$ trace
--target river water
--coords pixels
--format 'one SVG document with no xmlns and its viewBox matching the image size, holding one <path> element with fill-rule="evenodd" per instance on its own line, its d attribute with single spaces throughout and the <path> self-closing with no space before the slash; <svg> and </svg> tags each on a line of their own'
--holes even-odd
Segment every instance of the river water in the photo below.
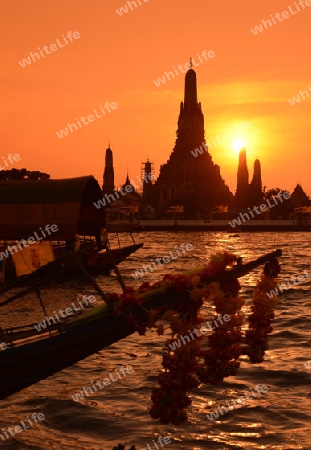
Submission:
<svg viewBox="0 0 311 450">
<path fill-rule="evenodd" d="M 78 449 L 111 450 L 116 444 L 136 445 L 136 450 L 154 450 L 159 436 L 170 438 L 170 443 L 158 444 L 158 448 L 195 450 L 208 449 L 311 449 L 311 368 L 304 364 L 311 360 L 310 295 L 311 283 L 307 277 L 311 270 L 310 233 L 251 233 L 183 232 L 170 233 L 152 232 L 136 234 L 136 240 L 144 242 L 144 247 L 118 266 L 126 284 L 137 287 L 144 281 L 158 281 L 165 273 L 177 272 L 203 265 L 214 252 L 224 249 L 243 257 L 244 263 L 277 248 L 282 248 L 280 283 L 288 283 L 279 298 L 273 325 L 274 330 L 269 339 L 270 347 L 262 364 L 253 364 L 243 358 L 237 376 L 227 378 L 218 386 L 202 385 L 192 393 L 192 403 L 188 422 L 180 426 L 162 425 L 149 416 L 151 388 L 157 385 L 157 376 L 162 367 L 163 345 L 168 336 L 168 330 L 163 337 L 150 330 L 144 337 L 135 334 L 39 383 L 1 401 L 0 433 L 19 424 L 34 412 L 44 414 L 45 419 L 5 440 L 0 439 L 0 449 Z M 68 305 L 80 295 L 94 294 L 94 290 L 79 280 L 42 291 L 49 312 Z M 17 325 L 44 319 L 36 300 L 31 295 L 0 312 L 1 326 Z M 206 415 L 228 401 L 236 400 L 259 384 L 267 386 L 267 392 L 236 407 L 212 422 Z M 117 380 L 79 401 L 74 401 L 73 396 L 96 381 L 109 377 L 110 372 L 120 371 L 122 365 L 132 367 Z M 258 269 L 241 279 L 242 294 L 247 300 L 244 308 L 249 309 L 250 300 L 261 270 Z M 157 263 L 152 273 L 134 280 L 135 271 L 163 256 L 167 256 L 172 260 L 164 266 Z M 120 290 L 114 274 L 109 277 L 98 277 L 99 284 L 107 291 Z M 183 255 L 178 257 L 177 248 L 182 244 L 191 244 Z M 304 275 L 299 282 L 294 277 Z"/>
</svg>

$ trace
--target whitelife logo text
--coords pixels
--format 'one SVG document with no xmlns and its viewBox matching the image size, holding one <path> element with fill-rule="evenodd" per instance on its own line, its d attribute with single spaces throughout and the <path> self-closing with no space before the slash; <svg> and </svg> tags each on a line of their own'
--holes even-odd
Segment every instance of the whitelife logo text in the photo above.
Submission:
<svg viewBox="0 0 311 450">
<path fill-rule="evenodd" d="M 95 117 L 96 115 L 96 118 L 100 118 L 106 115 L 106 113 L 105 109 L 109 112 L 118 108 L 118 106 L 116 102 L 106 102 L 104 107 L 102 107 L 102 105 L 99 106 L 103 115 L 98 114 L 97 110 L 95 108 L 93 111 L 95 115 L 90 114 L 87 117 L 82 115 L 80 119 L 76 118 L 75 119 L 78 124 L 78 126 L 74 123 L 67 123 L 67 127 L 65 129 L 61 129 L 58 133 L 57 131 L 56 134 L 61 140 L 64 136 L 69 136 L 69 130 L 71 133 L 83 127 L 82 126 L 80 122 L 81 121 L 84 125 L 88 125 L 90 123 L 95 121 Z"/>
<path fill-rule="evenodd" d="M 62 319 L 67 317 L 71 315 L 75 312 L 77 312 L 83 309 L 96 301 L 96 297 L 91 295 L 89 296 L 84 295 L 81 301 L 79 300 L 80 309 L 73 301 L 71 304 L 72 308 L 70 307 L 65 308 L 67 309 L 59 309 L 58 313 L 57 314 L 54 310 L 52 316 L 46 316 L 44 320 L 42 322 L 38 322 L 34 327 L 37 331 L 38 332 L 44 330 L 49 326 L 56 323 L 56 321 L 61 321 Z M 82 305 L 84 301 L 85 305 Z"/>
<path fill-rule="evenodd" d="M 150 182 L 154 179 L 154 175 L 153 173 L 149 173 L 149 174 L 144 173 L 143 177 L 143 180 L 137 176 L 138 179 L 140 183 L 140 186 L 136 186 L 135 182 L 131 179 L 130 184 L 126 184 L 124 188 L 125 192 L 123 191 L 123 187 L 121 187 L 117 192 L 115 189 L 113 194 L 105 194 L 105 197 L 93 203 L 96 208 L 98 209 L 116 201 L 116 199 L 120 199 L 120 193 L 122 196 L 126 196 L 128 192 L 129 193 L 133 191 L 133 185 L 135 189 L 137 189 L 141 187 L 146 183 Z"/>
<path fill-rule="evenodd" d="M 48 55 L 55 51 L 59 48 L 65 47 L 67 45 L 71 42 L 73 42 L 73 39 L 79 39 L 80 35 L 78 31 L 73 32 L 69 31 L 66 36 L 62 35 L 64 44 L 62 46 L 59 40 L 60 39 L 56 39 L 56 44 L 54 43 L 49 46 L 44 46 L 42 51 L 40 47 L 38 47 L 39 53 L 34 53 L 30 52 L 29 56 L 21 61 L 17 62 L 22 66 L 20 67 L 25 68 L 28 64 L 28 67 L 31 63 L 41 59 L 40 54 L 42 58 L 46 55 Z M 68 42 L 67 38 L 68 38 L 70 42 Z M 43 51 L 44 49 L 45 53 L 44 55 Z"/>
<path fill-rule="evenodd" d="M 135 1 L 127 1 L 127 4 L 123 6 L 116 10 L 116 11 L 119 16 L 123 16 L 123 14 L 125 14 L 129 12 L 128 5 L 129 7 L 132 12 L 133 8 L 133 4 L 134 5 L 135 9 L 138 8 L 137 2 L 141 7 L 142 5 L 141 0 L 137 0 Z M 145 3 L 149 1 L 150 0 L 143 0 Z"/>
<path fill-rule="evenodd" d="M 20 433 L 26 429 L 28 429 L 34 425 L 34 423 L 38 424 L 39 421 L 45 420 L 45 415 L 41 413 L 33 413 L 30 419 L 27 415 L 26 419 L 21 421 L 20 424 L 13 427 L 9 427 L 6 429 L 1 429 L 0 438 L 4 441 L 7 439 L 9 439 L 19 433 Z"/>
<path fill-rule="evenodd" d="M 0 252 L 0 261 L 13 255 L 13 251 L 18 252 L 19 250 L 23 250 L 23 248 L 28 247 L 31 245 L 35 244 L 39 241 L 44 239 L 45 238 L 46 238 L 48 234 L 50 236 L 52 232 L 57 232 L 59 227 L 55 224 L 51 225 L 47 224 L 44 229 L 44 231 L 41 226 L 40 229 L 42 236 L 38 236 L 37 232 L 33 232 L 35 237 L 31 236 L 27 240 L 21 239 L 21 241 L 16 241 L 16 245 L 9 245 L 4 252 Z"/>
<path fill-rule="evenodd" d="M 71 396 L 74 401 L 77 402 L 84 399 L 85 397 L 90 395 L 107 386 L 111 384 L 111 380 L 113 382 L 119 381 L 117 380 L 124 378 L 128 374 L 130 374 L 133 370 L 132 366 L 128 365 L 126 366 L 121 366 L 120 370 L 115 369 L 114 373 L 110 372 L 109 373 L 109 379 L 108 377 L 103 379 L 102 382 L 98 380 L 97 381 L 92 383 L 91 387 L 83 387 L 83 391 L 81 391 Z M 113 374 L 118 376 L 118 378 L 113 378 Z M 121 372 L 122 376 L 120 375 L 119 371 Z"/>
<path fill-rule="evenodd" d="M 266 200 L 267 204 L 262 204 L 259 206 L 255 206 L 253 207 L 253 211 L 259 216 L 262 212 L 266 212 L 270 209 L 277 205 L 278 205 L 278 198 L 281 204 L 282 203 L 284 198 L 284 200 L 288 200 L 290 197 L 290 193 L 286 191 L 283 192 L 278 192 L 277 197 L 277 200 L 274 196 L 273 199 L 274 204 L 270 203 L 269 199 Z M 228 222 L 232 228 L 233 228 L 242 224 L 242 220 L 244 223 L 245 221 L 255 217 L 251 209 L 252 208 L 248 208 L 249 215 L 248 213 L 240 213 L 238 217 Z"/>
<path fill-rule="evenodd" d="M 187 72 L 193 66 L 197 66 L 200 64 L 196 64 L 194 58 L 191 58 L 191 61 L 183 65 L 178 65 L 178 71 L 174 65 L 172 67 L 174 71 L 175 72 L 169 72 L 165 71 L 164 75 L 161 77 L 157 78 L 157 80 L 153 80 L 154 84 L 158 87 L 162 84 L 164 84 L 168 81 L 175 78 L 175 75 L 178 76 Z M 207 62 L 209 57 L 210 59 L 215 57 L 215 52 L 212 50 L 209 51 L 205 50 L 202 52 L 202 56 Z M 204 62 L 198 52 L 197 56 L 201 64 L 204 63 Z M 178 72 L 179 69 L 180 73 Z"/>
<path fill-rule="evenodd" d="M 298 96 L 294 96 L 290 99 L 288 99 L 288 102 L 292 105 L 290 106 L 294 106 L 302 101 L 306 100 L 306 98 L 310 98 L 310 94 L 308 91 L 304 91 L 300 90 L 300 92 L 296 95 Z M 310 93 L 311 91 L 311 87 L 309 84 L 308 86 Z"/>
<path fill-rule="evenodd" d="M 213 146 L 217 146 L 216 138 L 218 142 L 222 144 L 226 141 L 230 139 L 230 133 L 232 137 L 234 137 L 238 134 L 239 134 L 244 131 L 244 128 L 248 129 L 253 127 L 252 126 L 252 122 L 248 121 L 246 123 L 242 121 L 239 125 L 235 124 L 235 130 L 229 129 L 220 138 L 218 134 L 214 140 L 214 138 L 210 138 L 207 143 L 203 142 L 202 141 L 202 145 L 198 148 L 193 149 L 195 150 L 191 150 L 192 155 L 196 157 L 199 155 L 203 154 L 204 150 L 208 153 L 208 150 L 213 148 Z M 210 142 L 210 140 L 213 144 L 212 146 Z"/>
<path fill-rule="evenodd" d="M 174 250 L 169 252 L 170 256 L 164 256 L 161 258 L 155 258 L 156 264 L 151 258 L 151 265 L 145 265 L 144 264 L 143 269 L 139 269 L 135 271 L 135 274 L 131 274 L 136 281 L 139 277 L 143 277 L 147 274 L 149 269 L 150 273 L 154 271 L 153 270 L 157 268 L 157 263 L 159 267 L 165 264 L 169 264 L 172 260 L 176 260 L 177 258 L 182 256 L 178 249 L 175 246 L 176 256 L 173 255 Z M 193 244 L 182 244 L 179 246 L 184 256 L 186 253 L 186 251 L 191 251 L 194 249 L 192 245 Z M 145 274 L 144 272 L 145 269 Z"/>
<path fill-rule="evenodd" d="M 281 13 L 276 13 L 274 17 L 271 13 L 270 15 L 270 19 L 266 20 L 262 20 L 262 24 L 259 25 L 254 27 L 254 29 L 251 28 L 251 32 L 255 35 L 264 31 L 263 25 L 264 26 L 266 30 L 268 28 L 267 23 L 270 27 L 284 21 L 282 19 L 286 19 L 296 14 L 301 11 L 300 7 L 304 10 L 306 5 L 307 6 L 311 6 L 311 0 L 299 0 L 299 4 L 298 6 L 296 1 L 294 2 L 296 9 L 293 10 L 291 6 L 288 6 L 288 11 L 286 10 Z M 277 23 L 275 19 L 275 17 L 278 21 Z"/>
<path fill-rule="evenodd" d="M 6 157 L 2 157 L 2 159 L 4 163 L 5 167 L 2 167 L 0 164 L 0 169 L 1 171 L 4 170 L 9 167 L 9 161 L 11 165 L 13 165 L 15 161 L 16 162 L 20 161 L 21 158 L 19 154 L 13 154 L 15 155 L 10 154 L 5 158 Z"/>
</svg>

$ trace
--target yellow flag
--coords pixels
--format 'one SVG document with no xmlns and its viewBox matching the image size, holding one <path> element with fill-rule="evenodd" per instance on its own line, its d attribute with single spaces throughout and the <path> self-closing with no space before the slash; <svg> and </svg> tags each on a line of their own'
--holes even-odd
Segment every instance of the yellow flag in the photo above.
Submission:
<svg viewBox="0 0 311 450">
<path fill-rule="evenodd" d="M 11 248 L 15 245 L 10 246 L 13 254 L 12 257 L 15 268 L 16 274 L 18 276 L 26 275 L 31 273 L 50 262 L 55 260 L 54 253 L 52 246 L 50 242 L 43 242 L 39 244 L 34 244 L 21 250 L 20 251 L 16 245 L 15 247 L 19 250 L 16 252 Z"/>
<path fill-rule="evenodd" d="M 137 213 L 138 211 L 138 205 L 131 205 L 130 208 L 130 212 L 133 213 Z"/>
</svg>

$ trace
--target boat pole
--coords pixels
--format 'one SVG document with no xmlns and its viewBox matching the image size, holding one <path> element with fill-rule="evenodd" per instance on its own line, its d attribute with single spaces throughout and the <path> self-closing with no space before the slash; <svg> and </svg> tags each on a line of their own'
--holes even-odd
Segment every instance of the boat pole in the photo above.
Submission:
<svg viewBox="0 0 311 450">
<path fill-rule="evenodd" d="M 108 239 L 107 238 L 106 246 L 106 250 L 109 257 L 111 261 L 115 272 L 118 280 L 121 286 L 123 291 L 127 288 L 126 287 L 121 275 L 121 274 L 115 262 L 110 248 L 110 244 Z"/>
<path fill-rule="evenodd" d="M 86 269 L 82 263 L 76 255 L 74 255 L 74 259 L 77 265 L 83 274 L 90 282 L 101 297 L 106 303 L 110 311 L 113 311 L 113 307 L 112 303 L 93 277 L 91 275 Z"/>
</svg>

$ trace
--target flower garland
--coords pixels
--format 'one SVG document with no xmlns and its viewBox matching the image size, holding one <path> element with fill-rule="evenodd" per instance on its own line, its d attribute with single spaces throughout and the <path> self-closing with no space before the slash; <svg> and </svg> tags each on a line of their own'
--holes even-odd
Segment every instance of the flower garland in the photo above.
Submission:
<svg viewBox="0 0 311 450">
<path fill-rule="evenodd" d="M 194 277 L 189 281 L 192 286 L 188 307 L 183 303 L 179 319 L 172 311 L 167 312 L 165 317 L 171 325 L 172 333 L 179 338 L 196 330 L 195 326 L 204 321 L 197 315 L 205 297 L 212 302 L 218 315 L 229 316 L 229 322 L 218 324 L 217 329 L 207 338 L 209 347 L 206 351 L 201 349 L 202 336 L 189 342 L 173 351 L 169 347 L 173 339 L 166 341 L 166 351 L 163 357 L 163 369 L 158 378 L 160 387 L 153 388 L 151 397 L 152 403 L 150 411 L 151 417 L 158 419 L 164 424 L 171 422 L 176 425 L 188 420 L 186 409 L 191 403 L 191 399 L 188 395 L 189 390 L 198 386 L 200 382 L 215 384 L 220 382 L 226 377 L 235 375 L 240 365 L 239 358 L 243 353 L 248 353 L 253 359 L 255 354 L 264 352 L 266 341 L 266 334 L 273 330 L 267 320 L 274 317 L 272 310 L 276 304 L 275 300 L 266 304 L 261 294 L 274 287 L 275 281 L 270 278 L 278 275 L 279 267 L 277 260 L 273 260 L 265 265 L 263 278 L 254 294 L 254 313 L 250 318 L 250 327 L 256 325 L 253 335 L 250 331 L 246 333 L 247 348 L 242 347 L 243 334 L 242 327 L 244 316 L 240 311 L 245 301 L 239 297 L 240 284 L 236 278 L 228 282 L 213 283 L 199 290 L 199 277 Z M 201 278 L 213 276 L 223 271 L 226 266 L 237 259 L 234 255 L 225 252 L 212 257 L 209 265 L 200 272 Z M 254 339 L 258 333 L 259 339 Z M 203 363 L 199 362 L 203 357 Z"/>
<path fill-rule="evenodd" d="M 212 323 L 217 323 L 217 327 L 208 338 L 209 349 L 205 351 L 202 350 L 201 354 L 204 358 L 204 362 L 200 366 L 198 374 L 201 382 L 206 383 L 216 384 L 222 381 L 226 377 L 236 374 L 241 362 L 237 361 L 242 351 L 241 345 L 242 335 L 241 327 L 244 317 L 240 312 L 241 308 L 245 302 L 238 297 L 240 286 L 237 280 L 233 280 L 231 283 L 217 285 L 215 283 L 210 286 L 210 294 L 209 299 L 215 304 L 217 315 Z M 226 317 L 228 320 L 219 324 L 216 317 Z"/>
<path fill-rule="evenodd" d="M 247 355 L 253 363 L 260 363 L 264 360 L 265 351 L 269 348 L 268 341 L 268 336 L 273 330 L 270 324 L 272 319 L 274 319 L 274 309 L 277 303 L 278 298 L 273 292 L 276 286 L 276 278 L 281 270 L 277 259 L 267 262 L 264 267 L 264 272 L 254 292 L 253 297 L 252 314 L 248 317 L 249 325 L 249 330 L 247 330 L 245 337 L 245 342 L 247 345 L 243 350 L 243 354 Z M 266 292 L 270 292 L 270 299 Z"/>
<path fill-rule="evenodd" d="M 219 283 L 212 283 L 209 287 L 206 294 L 209 300 L 213 303 L 218 314 L 214 316 L 212 322 L 218 326 L 208 338 L 209 350 L 201 350 L 199 356 L 205 360 L 200 365 L 197 374 L 201 382 L 215 384 L 223 380 L 224 376 L 235 375 L 240 363 L 236 361 L 241 353 L 240 343 L 241 341 L 241 325 L 244 317 L 238 313 L 244 303 L 238 296 L 240 285 L 236 278 L 230 281 Z M 204 270 L 205 274 L 209 277 L 221 272 L 229 265 L 237 260 L 236 256 L 227 252 L 212 255 L 209 265 Z M 217 323 L 217 319 L 226 316 L 229 321 Z"/>
<path fill-rule="evenodd" d="M 143 306 L 144 301 L 155 295 L 164 294 L 170 291 L 179 291 L 188 294 L 181 296 L 178 311 L 169 310 L 163 315 L 169 323 L 172 331 L 172 338 L 166 341 L 162 364 L 163 370 L 158 377 L 159 386 L 152 389 L 150 414 L 152 418 L 159 419 L 163 424 L 172 423 L 177 426 L 188 419 L 186 408 L 192 403 L 188 393 L 202 383 L 217 384 L 225 378 L 236 374 L 240 364 L 238 360 L 241 354 L 248 355 L 252 362 L 261 362 L 268 347 L 267 336 L 272 330 L 270 323 L 274 316 L 273 310 L 277 300 L 275 296 L 269 299 L 266 293 L 275 288 L 276 284 L 275 279 L 280 271 L 280 267 L 276 259 L 266 263 L 263 275 L 254 292 L 252 313 L 249 317 L 249 329 L 245 334 L 244 346 L 242 347 L 244 335 L 242 328 L 244 316 L 240 311 L 245 302 L 239 296 L 240 285 L 237 279 L 204 285 L 204 281 L 222 272 L 238 260 L 232 253 L 224 252 L 212 256 L 208 265 L 203 268 L 187 272 L 183 275 L 165 275 L 162 281 L 151 285 L 147 282 L 143 283 L 136 292 L 131 286 L 126 288 L 122 294 L 109 294 L 108 297 L 113 307 L 115 317 L 125 317 L 127 322 L 141 334 L 145 334 L 147 328 L 157 327 L 158 334 L 163 334 L 164 328 L 162 322 L 156 326 L 157 310 L 149 310 L 146 322 L 141 324 L 141 314 L 137 312 L 137 308 L 141 307 L 141 312 L 146 312 Z M 216 308 L 212 323 L 216 323 L 218 318 L 227 316 L 227 320 L 220 323 L 207 338 L 208 348 L 203 350 L 200 345 L 205 336 L 198 335 L 196 327 L 207 320 L 198 315 L 205 298 Z M 179 339 L 179 346 L 171 344 Z M 180 344 L 182 337 L 184 346 Z M 184 342 L 186 335 L 188 342 Z"/>
<path fill-rule="evenodd" d="M 177 426 L 188 419 L 186 409 L 191 403 L 191 399 L 186 393 L 199 386 L 199 381 L 196 375 L 199 366 L 197 357 L 200 353 L 200 345 L 198 340 L 193 340 L 187 344 L 173 351 L 168 347 L 175 339 L 171 339 L 166 342 L 166 350 L 163 356 L 163 364 L 164 371 L 159 374 L 158 379 L 160 387 L 153 388 L 151 397 L 152 403 L 150 414 L 152 418 L 160 419 L 161 423 L 166 424 L 170 422 Z M 192 332 L 195 330 L 195 325 L 202 322 L 198 316 L 198 312 L 203 303 L 203 299 L 197 296 L 196 300 L 188 302 L 188 310 L 184 302 L 181 306 L 179 318 L 171 309 L 164 314 L 166 319 L 170 324 L 173 335 L 183 336 L 189 333 L 193 336 Z"/>
<path fill-rule="evenodd" d="M 164 372 L 160 373 L 158 379 L 160 387 L 152 389 L 152 405 L 150 411 L 150 416 L 166 424 L 170 422 L 177 425 L 188 419 L 185 409 L 191 404 L 191 400 L 187 393 L 191 389 L 197 387 L 202 382 L 215 383 L 224 377 L 234 373 L 234 365 L 231 360 L 240 356 L 240 348 L 235 348 L 235 339 L 240 340 L 239 332 L 228 331 L 225 323 L 222 330 L 209 337 L 211 349 L 203 352 L 200 345 L 203 336 L 196 338 L 189 342 L 173 351 L 170 346 L 174 340 L 170 339 L 166 343 L 166 351 L 163 357 L 163 364 Z M 236 259 L 234 255 L 224 251 L 223 255 L 219 253 L 212 257 L 208 265 L 189 281 L 191 291 L 187 302 L 183 302 L 179 310 L 179 318 L 171 311 L 166 313 L 165 318 L 169 321 L 172 331 L 172 337 L 177 334 L 177 339 L 189 334 L 192 338 L 197 326 L 205 320 L 197 315 L 202 305 L 205 297 L 210 297 L 214 291 L 214 301 L 217 312 L 227 311 L 233 314 L 242 306 L 242 302 L 232 301 L 228 302 L 235 290 L 241 288 L 234 281 L 226 287 L 223 285 L 224 292 L 220 291 L 216 284 L 209 288 L 205 287 L 199 288 L 199 282 L 203 278 L 210 277 L 221 272 Z M 200 360 L 204 356 L 204 363 L 200 365 Z"/>
<path fill-rule="evenodd" d="M 194 388 L 198 387 L 199 383 L 195 375 L 196 370 L 198 367 L 194 345 L 190 345 L 185 352 L 176 351 L 173 356 L 168 352 L 163 355 L 163 366 L 165 370 L 159 374 L 158 379 L 160 387 L 153 388 L 151 398 L 153 404 L 150 411 L 151 418 L 160 419 L 161 423 L 166 424 L 170 422 L 177 426 L 188 419 L 185 409 L 191 404 L 191 398 L 186 394 Z"/>
</svg>

